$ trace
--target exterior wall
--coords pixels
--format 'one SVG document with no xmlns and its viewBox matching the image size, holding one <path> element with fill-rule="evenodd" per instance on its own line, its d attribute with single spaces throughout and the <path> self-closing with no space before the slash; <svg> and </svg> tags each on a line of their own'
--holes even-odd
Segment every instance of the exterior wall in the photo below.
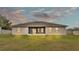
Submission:
<svg viewBox="0 0 79 59">
<path fill-rule="evenodd" d="M 0 27 L 0 34 L 12 34 L 11 30 L 5 30 Z"/>
<path fill-rule="evenodd" d="M 12 28 L 12 34 L 15 35 L 66 35 L 67 33 L 65 28 L 61 27 L 45 27 L 45 34 L 36 34 L 36 29 L 33 29 L 34 34 L 33 32 L 33 34 L 28 34 L 28 26 L 27 28 L 23 28 L 17 27 L 19 28 Z"/>
<path fill-rule="evenodd" d="M 73 35 L 73 30 L 67 30 L 67 34 L 69 35 Z"/>
<path fill-rule="evenodd" d="M 66 35 L 67 33 L 65 28 L 61 27 L 46 27 L 46 35 Z"/>
<path fill-rule="evenodd" d="M 79 31 L 73 31 L 73 35 L 79 35 Z"/>
<path fill-rule="evenodd" d="M 2 30 L 0 26 L 0 33 L 1 35 L 1 30 Z"/>
<path fill-rule="evenodd" d="M 12 30 L 3 30 L 2 28 L 1 33 L 2 34 L 12 34 L 11 31 Z"/>
<path fill-rule="evenodd" d="M 12 34 L 15 35 L 26 35 L 28 32 L 28 28 L 23 28 L 17 27 L 19 28 L 12 28 Z"/>
</svg>

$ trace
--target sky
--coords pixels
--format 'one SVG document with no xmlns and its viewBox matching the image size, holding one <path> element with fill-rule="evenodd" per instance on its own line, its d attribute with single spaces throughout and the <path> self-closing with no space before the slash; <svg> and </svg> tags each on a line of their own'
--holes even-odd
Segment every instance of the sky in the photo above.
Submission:
<svg viewBox="0 0 79 59">
<path fill-rule="evenodd" d="M 9 20 L 10 20 L 10 23 L 11 21 L 13 25 L 16 24 L 23 23 L 31 21 L 43 21 L 55 23 L 59 24 L 68 25 L 69 28 L 75 27 L 79 27 L 79 8 L 77 7 L 0 7 L 0 14 L 4 16 Z"/>
</svg>

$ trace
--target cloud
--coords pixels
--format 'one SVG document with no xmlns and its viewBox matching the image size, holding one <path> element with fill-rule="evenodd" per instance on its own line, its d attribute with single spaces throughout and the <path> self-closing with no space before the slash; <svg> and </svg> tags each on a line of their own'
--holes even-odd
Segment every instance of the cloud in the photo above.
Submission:
<svg viewBox="0 0 79 59">
<path fill-rule="evenodd" d="M 39 12 L 37 12 L 32 15 L 38 18 L 42 18 L 47 19 L 45 18 L 50 18 L 50 16 L 48 14 Z"/>
<path fill-rule="evenodd" d="M 20 13 L 26 10 L 17 10 L 12 13 Z"/>
<path fill-rule="evenodd" d="M 42 12 L 46 9 L 44 8 L 40 8 L 36 10 L 31 11 L 34 12 Z"/>
<path fill-rule="evenodd" d="M 32 11 L 28 11 L 30 13 L 28 18 L 30 17 L 30 18 L 33 18 L 33 21 L 34 21 L 34 18 L 35 20 L 51 21 L 51 20 L 55 20 L 66 16 L 65 15 L 73 15 L 76 9 L 77 10 L 77 8 L 76 7 L 71 7 L 69 8 L 69 7 L 64 8 L 64 7 L 53 7 L 50 9 L 50 7 L 47 9 L 46 8 L 39 8 Z M 22 22 L 27 22 L 28 21 L 27 17 L 26 17 L 21 13 L 24 12 L 25 10 L 21 8 L 14 8 L 13 7 L 11 8 L 11 7 L 8 8 L 8 7 L 0 7 L 0 13 L 1 15 L 6 16 L 7 19 L 9 19 L 13 24 L 22 23 Z M 30 12 L 31 12 L 31 13 Z M 31 16 L 30 16 L 31 15 Z"/>
<path fill-rule="evenodd" d="M 11 14 L 10 19 L 15 20 L 14 24 L 16 21 L 16 23 L 20 23 L 28 21 L 27 20 L 25 16 L 20 13 L 24 10 L 17 10 L 10 13 L 10 16 Z"/>
<path fill-rule="evenodd" d="M 24 22 L 28 21 L 27 20 L 25 16 L 20 13 L 24 11 L 25 10 L 14 8 L 0 8 L 0 14 L 4 16 L 12 22 L 12 24 L 16 24 Z"/>
<path fill-rule="evenodd" d="M 57 8 L 53 8 L 49 10 L 43 9 L 37 10 L 37 12 L 32 12 L 33 17 L 38 20 L 45 20 L 43 21 L 48 20 L 46 21 L 57 19 L 65 16 L 66 15 L 72 15 L 77 8 L 75 7 L 69 7 L 71 8 L 67 7 L 55 7 Z M 41 11 L 40 12 L 40 10 L 41 10 Z"/>
<path fill-rule="evenodd" d="M 64 11 L 66 13 L 72 15 L 77 8 L 78 7 L 72 7 Z"/>
</svg>

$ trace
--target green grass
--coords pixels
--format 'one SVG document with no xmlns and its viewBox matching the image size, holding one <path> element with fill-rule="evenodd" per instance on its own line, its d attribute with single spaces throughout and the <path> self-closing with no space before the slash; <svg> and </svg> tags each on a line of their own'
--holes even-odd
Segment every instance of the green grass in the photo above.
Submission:
<svg viewBox="0 0 79 59">
<path fill-rule="evenodd" d="M 0 51 L 79 51 L 79 36 L 74 36 L 70 35 L 66 36 L 54 36 L 50 35 L 52 36 L 46 36 L 48 35 L 44 36 L 26 36 L 28 35 L 20 36 L 6 35 L 0 35 Z"/>
</svg>

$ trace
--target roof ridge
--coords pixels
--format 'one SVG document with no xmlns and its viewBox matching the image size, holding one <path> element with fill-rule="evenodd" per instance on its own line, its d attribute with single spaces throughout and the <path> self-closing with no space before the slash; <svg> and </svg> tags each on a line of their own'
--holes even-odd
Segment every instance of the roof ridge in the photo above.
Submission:
<svg viewBox="0 0 79 59">
<path fill-rule="evenodd" d="M 58 25 L 67 27 L 67 25 L 59 24 L 54 23 L 50 22 L 42 21 L 32 21 L 28 22 L 15 25 L 12 26 L 23 25 L 33 23 L 43 23 L 51 25 Z"/>
</svg>

